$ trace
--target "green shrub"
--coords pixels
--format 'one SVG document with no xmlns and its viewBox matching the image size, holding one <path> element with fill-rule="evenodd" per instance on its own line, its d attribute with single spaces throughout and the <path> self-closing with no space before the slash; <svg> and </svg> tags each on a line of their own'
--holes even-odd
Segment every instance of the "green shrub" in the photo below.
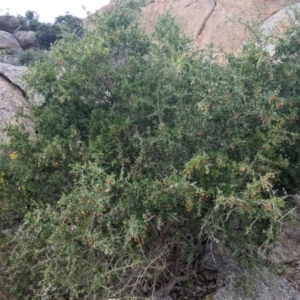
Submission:
<svg viewBox="0 0 300 300">
<path fill-rule="evenodd" d="M 33 66 L 36 62 L 41 60 L 45 60 L 47 55 L 47 51 L 45 50 L 34 49 L 30 49 L 23 52 L 20 58 L 20 61 L 21 65 L 29 66 Z"/>
<path fill-rule="evenodd" d="M 12 283 L 9 291 L 15 298 L 46 299 L 103 299 L 114 297 L 157 295 L 163 284 L 175 276 L 187 279 L 193 274 L 195 260 L 207 239 L 217 241 L 219 246 L 231 250 L 240 262 L 267 249 L 270 243 L 275 240 L 277 226 L 295 205 L 287 194 L 298 192 L 299 162 L 299 54 L 294 50 L 300 30 L 295 23 L 284 39 L 278 40 L 274 57 L 252 42 L 247 43 L 239 57 L 228 55 L 226 64 L 220 66 L 213 59 L 214 54 L 210 49 L 198 51 L 192 48 L 173 17 L 168 13 L 159 17 L 154 32 L 148 35 L 138 27 L 139 4 L 134 2 L 118 5 L 114 13 L 95 17 L 95 30 L 86 32 L 80 41 L 75 34 L 68 33 L 52 48 L 46 60 L 38 62 L 29 71 L 26 78 L 29 86 L 45 96 L 45 104 L 33 108 L 32 118 L 38 132 L 33 136 L 24 133 L 21 128 L 10 128 L 11 143 L 1 146 L 0 165 L 0 184 L 2 229 L 12 228 L 16 233 L 3 247 L 3 251 L 11 251 L 3 276 Z"/>
</svg>

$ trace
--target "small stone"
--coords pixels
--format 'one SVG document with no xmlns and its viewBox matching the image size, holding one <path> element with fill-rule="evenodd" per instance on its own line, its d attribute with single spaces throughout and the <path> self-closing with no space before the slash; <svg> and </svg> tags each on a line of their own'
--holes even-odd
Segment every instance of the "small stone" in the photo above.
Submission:
<svg viewBox="0 0 300 300">
<path fill-rule="evenodd" d="M 203 289 L 199 286 L 196 286 L 196 293 L 200 293 L 202 290 Z"/>
</svg>

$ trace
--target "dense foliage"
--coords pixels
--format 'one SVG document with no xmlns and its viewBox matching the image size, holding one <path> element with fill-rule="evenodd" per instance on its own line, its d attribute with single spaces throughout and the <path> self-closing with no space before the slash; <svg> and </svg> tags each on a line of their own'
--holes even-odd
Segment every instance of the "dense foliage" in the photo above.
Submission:
<svg viewBox="0 0 300 300">
<path fill-rule="evenodd" d="M 68 13 L 63 16 L 58 16 L 53 24 L 51 23 L 39 22 L 39 15 L 34 11 L 28 10 L 25 14 L 25 16 L 17 15 L 21 26 L 20 30 L 27 31 L 34 31 L 38 34 L 36 36 L 37 38 L 39 49 L 49 49 L 52 44 L 61 37 L 62 31 L 64 27 L 79 34 L 81 33 L 82 20 Z"/>
<path fill-rule="evenodd" d="M 291 24 L 284 37 L 275 40 L 275 52 L 272 56 L 254 41 L 250 41 L 239 56 L 225 55 L 226 63 L 218 65 L 212 50 L 194 50 L 172 16 L 167 14 L 160 16 L 152 33 L 147 35 L 138 25 L 139 3 L 119 4 L 113 13 L 95 17 L 95 29 L 84 33 L 79 41 L 75 33 L 66 33 L 51 50 L 46 60 L 35 65 L 27 74 L 27 83 L 31 88 L 45 96 L 45 102 L 39 106 L 33 106 L 31 116 L 36 126 L 36 135 L 29 135 L 23 128 L 9 127 L 10 142 L 1 146 L 0 159 L 0 214 L 2 235 L 0 239 L 1 256 L 10 255 L 0 270 L 0 292 L 15 299 L 99 299 L 128 296 L 159 295 L 162 287 L 172 278 L 189 279 L 196 270 L 195 262 L 207 240 L 214 241 L 222 248 L 229 250 L 241 262 L 267 249 L 276 236 L 276 228 L 292 210 L 294 204 L 290 195 L 298 191 L 300 142 L 299 138 L 300 80 L 299 52 L 300 28 L 298 24 Z"/>
</svg>

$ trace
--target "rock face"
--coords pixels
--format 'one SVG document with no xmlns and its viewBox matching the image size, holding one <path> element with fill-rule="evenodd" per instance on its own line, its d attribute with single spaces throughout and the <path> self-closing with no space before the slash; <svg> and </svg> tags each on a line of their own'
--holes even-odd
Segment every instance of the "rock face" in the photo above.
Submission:
<svg viewBox="0 0 300 300">
<path fill-rule="evenodd" d="M 198 271 L 206 277 L 205 274 L 210 273 L 217 272 L 216 278 L 218 289 L 212 300 L 300 300 L 300 293 L 287 279 L 276 274 L 271 273 L 267 270 L 263 269 L 258 272 L 243 270 L 229 254 L 219 250 L 218 245 L 214 242 L 208 242 L 205 248 L 202 259 L 201 259 Z M 300 243 L 298 242 L 300 235 L 300 231 L 298 228 L 297 232 L 292 235 L 286 236 L 286 234 L 282 235 L 275 250 L 277 249 L 277 252 L 283 253 L 283 257 L 278 259 L 278 263 L 282 263 L 282 259 L 292 260 L 300 258 L 299 252 L 300 248 Z M 248 281 L 243 282 L 240 276 L 246 276 Z M 284 245 L 287 245 L 289 249 L 284 249 Z M 237 285 L 238 279 L 240 281 Z"/>
<path fill-rule="evenodd" d="M 21 67 L 13 66 L 8 64 L 0 63 L 0 141 L 6 141 L 7 139 L 3 130 L 7 124 L 23 124 L 28 131 L 33 131 L 33 125 L 28 119 L 22 118 L 16 119 L 15 116 L 16 112 L 22 107 L 26 112 L 28 109 L 29 103 L 25 94 L 23 90 L 23 86 L 21 77 L 27 69 L 26 67 Z"/>
<path fill-rule="evenodd" d="M 37 47 L 38 43 L 37 42 L 36 36 L 36 32 L 32 31 L 19 31 L 14 34 L 14 35 L 17 40 L 19 43 L 19 44 L 23 50 L 28 50 L 26 49 Z"/>
<path fill-rule="evenodd" d="M 8 64 L 2 63 L 0 63 L 0 75 L 8 80 L 13 84 L 23 90 L 25 89 L 22 78 L 23 74 L 27 71 L 27 67 L 23 66 L 13 66 Z"/>
<path fill-rule="evenodd" d="M 19 43 L 18 42 L 14 36 L 14 35 L 11 34 L 5 31 L 1 31 L 0 29 L 0 49 L 12 49 L 16 48 L 19 49 L 20 47 Z"/>
<path fill-rule="evenodd" d="M 256 287 L 249 287 L 249 294 L 245 293 L 242 289 L 234 286 L 222 288 L 219 289 L 213 299 L 214 300 L 300 300 L 300 294 L 286 279 L 268 274 L 268 279 L 260 278 L 255 279 L 253 283 Z"/>
<path fill-rule="evenodd" d="M 0 31 L 0 62 L 16 65 L 19 65 L 19 60 L 20 56 L 22 53 L 22 49 L 19 44 L 15 37 L 11 34 L 5 31 Z"/>
<path fill-rule="evenodd" d="M 36 33 L 32 31 L 18 31 L 20 25 L 19 21 L 17 17 L 11 16 L 5 15 L 7 16 L 0 16 L 0 62 L 15 65 L 20 65 L 20 58 L 22 54 L 22 50 L 25 50 L 39 46 L 36 37 Z"/>
<path fill-rule="evenodd" d="M 284 24 L 290 18 L 295 19 L 295 15 L 293 11 L 293 9 L 300 9 L 300 4 L 296 4 L 288 7 L 284 8 L 270 16 L 262 25 L 261 27 L 262 29 L 265 34 L 272 34 L 276 33 L 274 31 L 280 24 Z"/>
<path fill-rule="evenodd" d="M 20 25 L 19 21 L 17 17 L 8 15 L 3 15 L 5 16 L 0 16 L 0 30 L 5 31 L 10 33 L 14 33 L 20 26 Z"/>
<path fill-rule="evenodd" d="M 279 240 L 275 246 L 274 251 L 272 255 L 272 261 L 277 263 L 278 265 L 283 266 L 287 269 L 289 274 L 287 277 L 291 282 L 293 282 L 295 287 L 300 291 L 300 231 L 298 226 L 285 226 L 282 230 L 280 234 Z"/>
<path fill-rule="evenodd" d="M 217 46 L 222 46 L 225 51 L 236 52 L 239 50 L 246 37 L 246 33 L 242 24 L 232 21 L 240 19 L 244 22 L 250 21 L 253 17 L 257 16 L 260 10 L 262 22 L 278 11 L 286 6 L 286 1 L 282 0 L 237 0 L 185 0 L 181 1 L 173 0 L 166 1 L 154 0 L 143 8 L 141 23 L 144 28 L 149 31 L 153 28 L 157 15 L 169 9 L 174 15 L 178 16 L 182 23 L 184 32 L 192 37 L 195 46 L 200 47 L 213 43 Z"/>
<path fill-rule="evenodd" d="M 228 285 L 234 276 L 243 274 L 243 270 L 239 266 L 235 260 L 229 255 L 219 250 L 217 244 L 214 242 L 208 242 L 205 248 L 199 267 L 199 271 L 201 274 L 210 273 L 216 272 L 217 285 L 220 287 Z"/>
<path fill-rule="evenodd" d="M 298 207 L 296 224 L 284 224 L 280 229 L 277 243 L 274 246 L 271 253 L 269 254 L 267 258 L 277 265 L 283 267 L 288 270 L 287 278 L 292 282 L 293 282 L 295 287 L 300 291 L 300 230 L 299 226 L 300 220 L 300 194 L 292 196 L 298 205 Z"/>
<path fill-rule="evenodd" d="M 283 34 L 285 26 L 284 25 L 290 18 L 295 19 L 295 16 L 294 9 L 300 9 L 300 4 L 296 4 L 288 7 L 284 8 L 270 16 L 262 25 L 261 28 L 263 32 L 266 36 L 273 36 L 278 37 L 278 36 Z M 270 44 L 266 46 L 266 48 L 272 55 L 274 51 L 274 45 Z"/>
<path fill-rule="evenodd" d="M 290 4 L 300 2 L 295 0 L 290 1 L 288 5 L 286 0 L 194 0 L 148 0 L 148 4 L 143 7 L 140 22 L 142 27 L 148 32 L 152 30 L 158 15 L 168 10 L 177 17 L 182 24 L 184 32 L 193 38 L 193 44 L 197 47 L 204 47 L 209 44 L 214 43 L 216 47 L 222 47 L 227 52 L 232 52 L 236 53 L 240 50 L 242 45 L 246 38 L 246 32 L 244 26 L 237 20 L 249 21 L 254 17 L 260 16 L 261 24 L 273 15 Z M 101 8 L 97 13 L 108 12 L 114 9 L 115 1 L 111 0 L 110 4 Z M 88 24 L 88 20 L 85 20 L 84 24 Z"/>
</svg>

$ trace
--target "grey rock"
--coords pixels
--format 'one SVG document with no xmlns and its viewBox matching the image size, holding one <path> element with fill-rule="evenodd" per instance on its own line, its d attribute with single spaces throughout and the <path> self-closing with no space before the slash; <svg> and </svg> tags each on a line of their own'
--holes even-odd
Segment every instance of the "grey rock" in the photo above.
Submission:
<svg viewBox="0 0 300 300">
<path fill-rule="evenodd" d="M 294 283 L 295 287 L 300 291 L 300 226 L 299 228 L 300 220 L 300 195 L 293 195 L 294 200 L 298 203 L 297 215 L 297 219 L 292 223 L 286 223 L 282 225 L 278 233 L 278 239 L 270 252 L 265 257 L 280 268 L 288 269 L 287 277 L 290 281 Z"/>
<path fill-rule="evenodd" d="M 15 49 L 3 50 L 0 49 L 0 62 L 1 62 L 13 65 L 19 66 L 20 64 L 20 57 L 22 52 L 18 50 Z"/>
<path fill-rule="evenodd" d="M 4 16 L 0 16 L 0 30 L 6 31 L 10 33 L 14 33 L 20 26 L 20 23 L 17 17 L 9 15 L 2 15 Z"/>
<path fill-rule="evenodd" d="M 276 274 L 270 273 L 267 269 L 263 269 L 256 273 L 243 270 L 233 258 L 227 253 L 219 249 L 217 243 L 211 241 L 207 243 L 198 271 L 203 272 L 209 270 L 218 272 L 217 279 L 217 292 L 213 299 L 216 300 L 300 300 L 300 294 L 288 280 Z M 237 284 L 237 280 L 241 281 L 243 277 L 250 281 L 246 282 L 244 288 Z M 291 248 L 290 250 L 293 254 L 292 250 L 295 245 L 296 241 L 290 241 Z M 250 290 L 252 293 L 246 293 L 245 290 Z M 293 239 L 296 236 L 292 236 Z"/>
<path fill-rule="evenodd" d="M 28 68 L 24 66 L 14 66 L 9 64 L 1 63 L 0 64 L 0 76 L 4 77 L 12 83 L 20 88 L 23 92 L 27 94 L 29 102 L 35 104 L 39 105 L 43 103 L 45 100 L 43 96 L 44 95 L 39 95 L 37 94 L 33 91 L 29 90 L 26 86 L 24 81 L 22 78 L 23 74 L 29 69 Z"/>
<path fill-rule="evenodd" d="M 5 31 L 0 30 L 0 49 L 11 49 L 15 48 L 17 49 L 21 48 L 17 40 L 14 36 L 14 35 L 9 33 Z"/>
<path fill-rule="evenodd" d="M 294 11 L 300 9 L 300 4 L 295 4 L 290 6 L 289 6 L 280 10 L 272 15 L 266 20 L 265 20 L 261 26 L 261 29 L 264 35 L 268 38 L 268 42 L 266 46 L 265 47 L 266 51 L 267 49 L 271 55 L 274 54 L 274 44 L 272 44 L 272 37 L 278 38 L 278 36 L 283 34 L 284 32 L 284 24 L 288 23 L 290 19 L 294 20 L 295 19 L 295 15 Z"/>
<path fill-rule="evenodd" d="M 15 66 L 3 63 L 0 63 L 0 73 L 1 75 L 6 77 L 14 84 L 18 86 L 22 89 L 24 89 L 24 84 L 22 80 L 22 75 L 27 71 L 27 67 L 23 66 Z"/>
<path fill-rule="evenodd" d="M 292 5 L 282 9 L 275 13 L 266 20 L 264 22 L 261 27 L 261 30 L 262 28 L 264 34 L 268 35 L 272 34 L 273 30 L 279 25 L 282 23 L 284 23 L 290 19 L 288 18 L 290 18 L 294 19 L 295 17 L 294 10 L 300 9 L 300 4 L 296 4 Z"/>
<path fill-rule="evenodd" d="M 275 245 L 271 254 L 270 253 L 270 258 L 274 263 L 281 264 L 292 264 L 296 262 L 300 262 L 300 230 L 298 226 L 290 224 L 291 225 L 284 225 L 279 233 L 279 238 Z"/>
<path fill-rule="evenodd" d="M 300 300 L 300 295 L 298 291 L 285 279 L 280 277 L 274 278 L 270 275 L 270 280 L 260 280 L 255 287 L 250 296 L 244 292 L 242 288 L 232 286 L 228 286 L 217 290 L 217 292 L 212 300 Z"/>
<path fill-rule="evenodd" d="M 6 63 L 14 65 L 18 65 L 20 64 L 19 60 L 21 55 L 23 51 L 14 35 L 11 34 L 5 31 L 0 31 L 0 62 Z"/>
<path fill-rule="evenodd" d="M 218 287 L 223 287 L 230 283 L 232 278 L 239 274 L 243 273 L 242 268 L 238 264 L 231 256 L 226 253 L 221 251 L 216 243 L 212 241 L 209 241 L 206 246 L 203 256 L 200 263 L 199 270 L 202 274 L 203 272 L 205 279 L 207 276 L 207 274 L 211 274 L 217 278 L 217 283 Z M 207 280 L 211 280 L 208 277 Z M 214 274 L 217 272 L 217 275 Z"/>
<path fill-rule="evenodd" d="M 33 124 L 29 119 L 25 118 L 16 118 L 16 114 L 20 108 L 24 109 L 25 113 L 29 111 L 29 103 L 22 87 L 21 82 L 22 81 L 21 76 L 25 72 L 27 68 L 23 67 L 18 67 L 1 63 L 0 64 L 0 141 L 4 142 L 8 140 L 4 130 L 7 125 L 22 124 L 29 132 L 33 132 L 34 128 Z"/>
<path fill-rule="evenodd" d="M 24 50 L 31 49 L 29 48 L 34 48 L 38 46 L 38 44 L 36 36 L 36 32 L 32 31 L 19 31 L 14 34 L 19 44 L 22 48 Z"/>
</svg>

